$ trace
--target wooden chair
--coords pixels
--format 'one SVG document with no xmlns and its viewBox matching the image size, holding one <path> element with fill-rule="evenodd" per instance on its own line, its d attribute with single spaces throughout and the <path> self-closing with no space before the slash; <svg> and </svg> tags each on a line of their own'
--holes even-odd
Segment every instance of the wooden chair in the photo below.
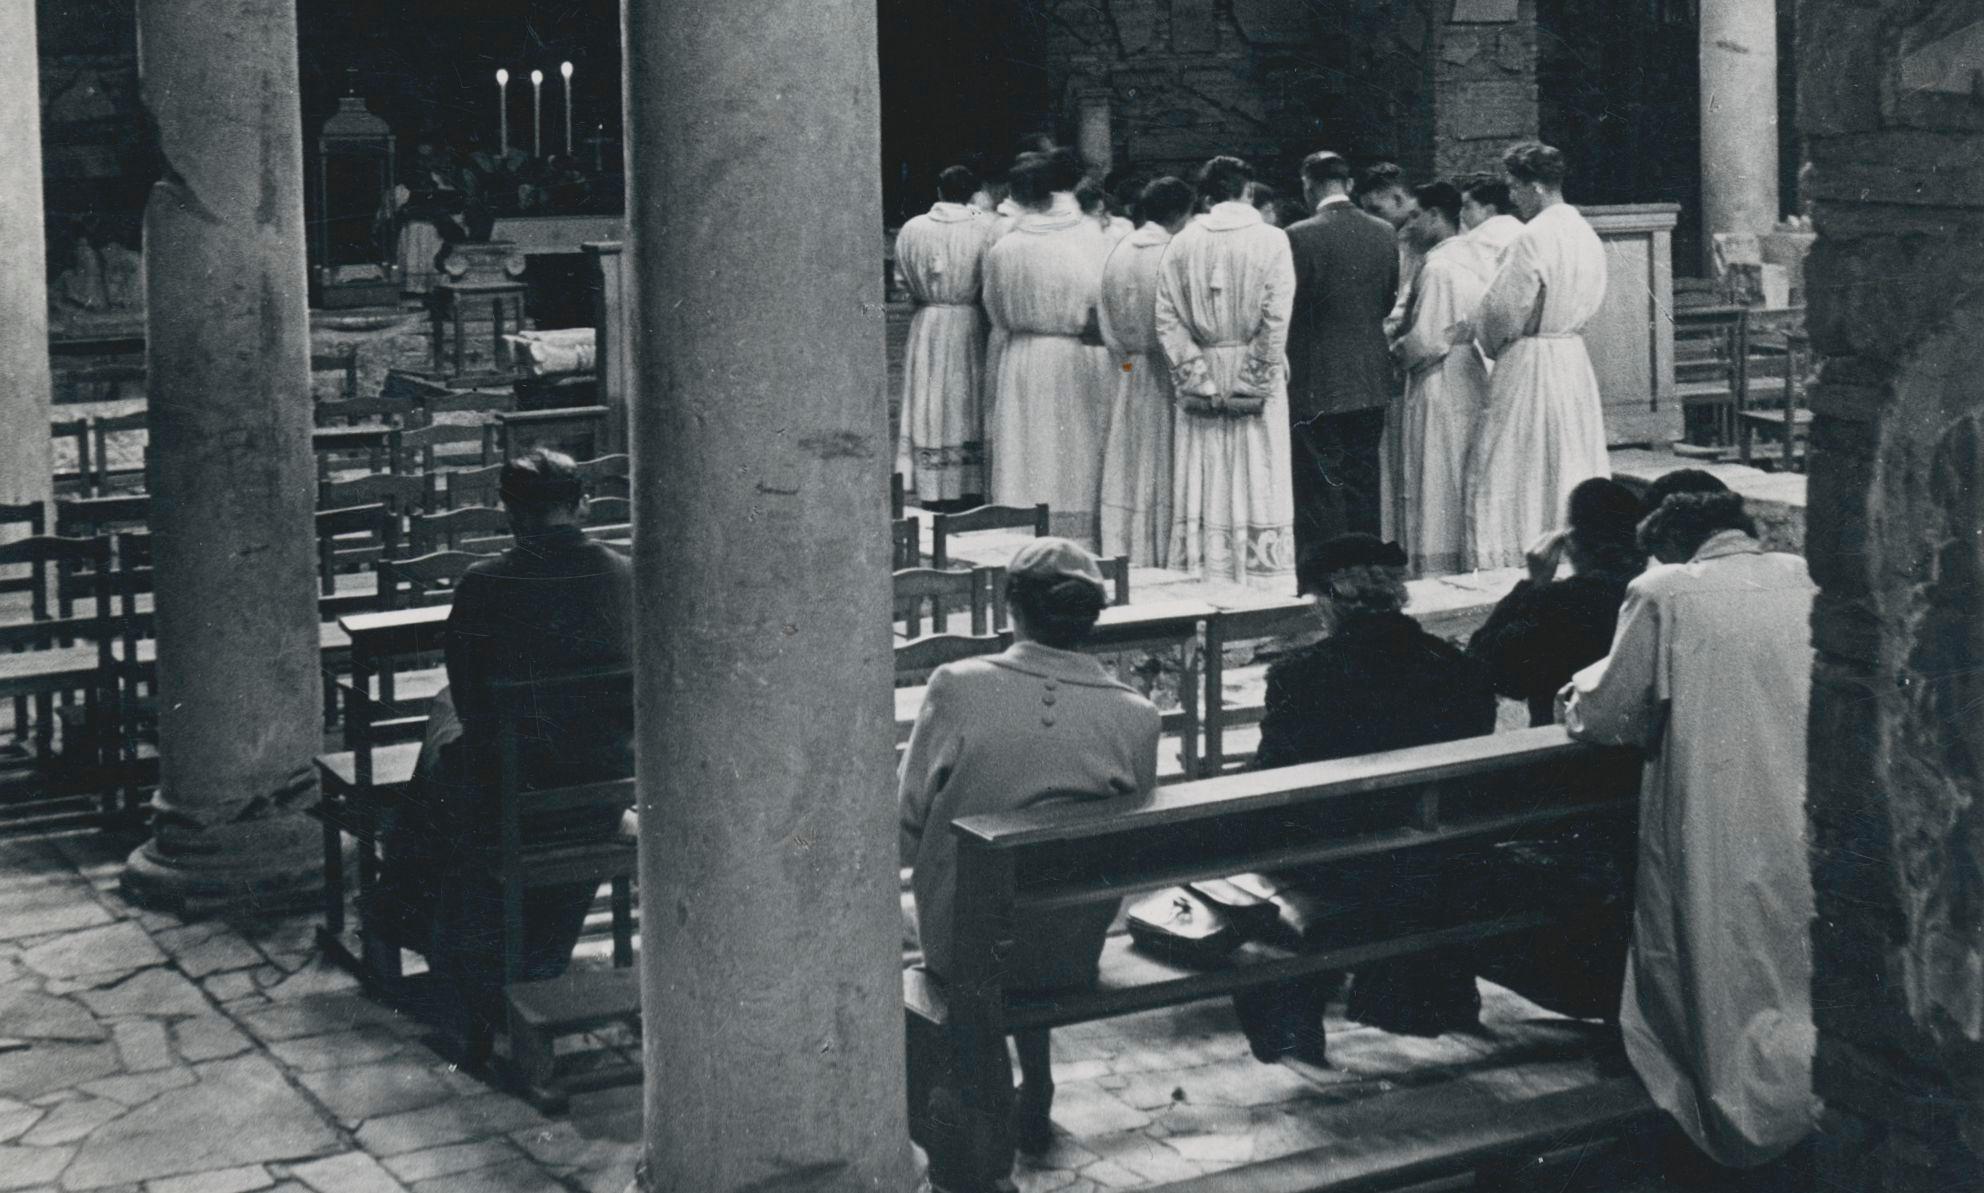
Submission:
<svg viewBox="0 0 1984 1193">
<path fill-rule="evenodd" d="M 126 440 L 125 447 L 134 446 L 127 441 L 132 435 L 148 436 L 147 414 L 142 411 L 119 416 L 99 416 L 90 420 L 93 474 L 89 487 L 94 493 L 102 494 L 114 491 L 141 492 L 146 488 L 144 465 L 111 466 L 110 447 L 120 438 Z M 142 454 L 148 438 L 139 438 L 137 444 Z"/>
<path fill-rule="evenodd" d="M 317 427 L 312 434 L 313 450 L 316 456 L 320 480 L 329 480 L 337 472 L 357 467 L 370 474 L 392 471 L 400 455 L 398 445 L 401 428 L 389 423 Z"/>
<path fill-rule="evenodd" d="M 6 577 L 0 568 L 0 594 L 23 592 L 30 594 L 30 621 L 37 622 L 49 621 L 49 570 L 46 561 L 34 560 L 25 565 L 27 574 L 19 577 Z M 5 538 L 31 538 L 45 536 L 46 509 L 40 501 L 15 504 L 0 504 L 0 528 L 23 527 L 26 531 Z M 29 699 L 25 694 L 14 697 L 13 731 L 17 741 L 25 742 L 30 720 Z"/>
<path fill-rule="evenodd" d="M 318 509 L 343 508 L 363 504 L 382 504 L 403 516 L 436 508 L 437 479 L 431 474 L 374 473 L 345 480 L 320 480 L 318 487 Z"/>
<path fill-rule="evenodd" d="M 1782 388 L 1775 397 L 1767 399 L 1753 386 L 1746 395 L 1758 399 L 1739 410 L 1739 460 L 1745 465 L 1752 464 L 1753 435 L 1777 435 L 1781 448 L 1781 470 L 1789 472 L 1800 469 L 1814 416 L 1803 402 L 1804 385 L 1810 358 L 1810 338 L 1803 330 L 1790 329 L 1777 334 L 1752 337 L 1750 374 L 1772 377 L 1781 372 Z"/>
<path fill-rule="evenodd" d="M 628 836 L 573 832 L 571 825 L 580 818 L 606 818 L 634 807 L 636 795 L 633 775 L 553 789 L 535 788 L 524 771 L 524 741 L 542 736 L 544 723 L 624 718 L 631 729 L 634 684 L 631 670 L 603 669 L 529 680 L 492 682 L 498 842 L 493 858 L 473 865 L 473 877 L 497 876 L 502 900 L 503 968 L 510 1046 L 527 1097 L 544 1109 L 560 1110 L 577 1081 L 567 1082 L 554 1049 L 555 1038 L 637 1018 L 640 1007 L 638 975 L 633 971 L 633 881 L 637 866 L 636 840 Z M 525 895 L 533 888 L 584 881 L 611 883 L 614 969 L 567 972 L 557 978 L 522 981 Z M 598 1074 L 587 1074 L 585 1086 L 599 1084 Z M 620 1078 L 638 1077 L 623 1070 Z"/>
<path fill-rule="evenodd" d="M 95 478 L 92 463 L 92 420 L 87 416 L 77 418 L 51 421 L 50 429 L 52 443 L 58 447 L 65 441 L 70 443 L 75 466 L 69 468 L 58 468 L 53 475 L 54 491 L 58 494 L 94 495 Z"/>
<path fill-rule="evenodd" d="M 932 566 L 942 570 L 949 566 L 949 537 L 956 534 L 993 529 L 1031 529 L 1037 538 L 1050 534 L 1050 508 L 1044 503 L 1029 507 L 988 505 L 954 514 L 932 514 L 933 537 Z"/>
<path fill-rule="evenodd" d="M 479 424 L 451 424 L 435 423 L 427 426 L 400 430 L 395 448 L 398 458 L 392 471 L 437 474 L 447 468 L 488 466 L 492 462 L 489 442 L 485 427 Z M 459 447 L 473 444 L 473 453 L 465 457 Z M 457 449 L 444 456 L 437 449 L 445 447 Z M 463 464 L 464 458 L 473 460 L 474 464 Z"/>
<path fill-rule="evenodd" d="M 446 474 L 447 480 L 446 506 L 450 509 L 478 506 L 485 507 L 500 507 L 500 478 L 504 464 L 496 463 L 484 467 L 454 471 Z"/>
<path fill-rule="evenodd" d="M 383 610 L 413 606 L 446 604 L 452 601 L 454 587 L 471 566 L 496 556 L 469 551 L 445 550 L 405 559 L 384 559 L 379 564 L 379 608 Z"/>
<path fill-rule="evenodd" d="M 366 564 L 375 565 L 375 583 L 384 583 L 376 565 L 399 552 L 399 519 L 394 509 L 382 502 L 319 511 L 316 516 L 320 593 L 320 617 L 331 618 L 376 606 L 377 591 L 339 594 L 339 575 L 361 570 Z"/>
<path fill-rule="evenodd" d="M 981 567 L 951 571 L 917 568 L 898 570 L 893 573 L 894 619 L 903 622 L 903 636 L 912 639 L 923 637 L 923 609 L 928 604 L 932 634 L 948 633 L 950 615 L 960 607 L 969 606 L 971 635 L 982 636 L 988 632 L 991 599 L 992 569 Z"/>
<path fill-rule="evenodd" d="M 452 550 L 466 537 L 486 537 L 506 534 L 509 530 L 509 515 L 504 509 L 490 506 L 466 506 L 435 513 L 415 516 L 410 519 L 409 544 L 414 551 L 421 554 L 442 550 Z"/>
<path fill-rule="evenodd" d="M 311 357 L 311 370 L 313 374 L 336 373 L 340 375 L 337 387 L 338 401 L 356 400 L 358 391 L 358 346 L 354 344 L 346 347 L 343 351 L 330 353 L 313 353 Z"/>
<path fill-rule="evenodd" d="M 601 476 L 591 487 L 594 494 L 599 497 L 608 497 L 631 498 L 631 477 L 624 475 Z"/>
<path fill-rule="evenodd" d="M 55 535 L 63 537 L 95 537 L 148 528 L 150 497 L 143 494 L 118 494 L 92 497 L 60 499 L 55 502 Z M 87 573 L 76 571 L 76 561 L 70 560 L 57 564 L 55 579 L 58 618 L 73 616 L 75 602 L 93 591 L 94 580 Z"/>
<path fill-rule="evenodd" d="M 631 504 L 629 499 L 624 497 L 595 497 L 584 502 L 583 524 L 587 526 L 623 525 L 631 523 Z"/>
<path fill-rule="evenodd" d="M 575 471 L 589 492 L 594 492 L 599 483 L 610 478 L 629 478 L 631 469 L 630 457 L 623 452 L 575 462 Z"/>
<path fill-rule="evenodd" d="M 1110 607 L 1128 606 L 1131 602 L 1130 564 L 1127 555 L 1097 560 L 1098 568 L 1109 588 Z M 992 629 L 1005 630 L 1010 624 L 1004 567 L 991 567 L 989 585 L 993 600 Z"/>
<path fill-rule="evenodd" d="M 891 549 L 892 569 L 897 570 L 918 567 L 921 560 L 920 521 L 915 517 L 906 517 L 893 520 L 891 528 Z"/>
<path fill-rule="evenodd" d="M 928 680 L 929 674 L 937 668 L 952 662 L 1002 652 L 1011 642 L 1009 635 L 997 634 L 969 636 L 939 633 L 924 636 L 897 644 L 894 651 L 896 683 L 900 690 Z"/>
<path fill-rule="evenodd" d="M 1737 413 L 1745 405 L 1747 386 L 1748 337 L 1748 308 L 1717 305 L 1678 309 L 1674 313 L 1676 398 L 1681 404 L 1691 440 L 1709 440 L 1700 446 L 1733 447 L 1738 443 Z"/>
<path fill-rule="evenodd" d="M 418 400 L 410 397 L 394 397 L 383 394 L 379 397 L 317 402 L 314 408 L 315 425 L 321 428 L 353 427 L 374 423 L 384 423 L 404 428 L 423 425 L 425 413 Z"/>
</svg>

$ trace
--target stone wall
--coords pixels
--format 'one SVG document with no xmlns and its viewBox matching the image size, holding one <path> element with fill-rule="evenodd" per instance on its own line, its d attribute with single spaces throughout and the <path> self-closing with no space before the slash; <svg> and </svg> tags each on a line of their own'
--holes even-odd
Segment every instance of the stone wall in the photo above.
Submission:
<svg viewBox="0 0 1984 1193">
<path fill-rule="evenodd" d="M 1460 0 L 1032 0 L 1044 68 L 1064 108 L 1062 123 L 1072 131 L 1081 98 L 1106 93 L 1111 105 L 1114 164 L 1144 173 L 1188 170 L 1216 152 L 1248 155 L 1280 182 L 1292 182 L 1294 167 L 1306 153 L 1327 146 L 1361 161 L 1391 158 L 1417 177 L 1491 164 L 1511 140 L 1536 135 L 1536 0 L 1478 3 Z"/>
<path fill-rule="evenodd" d="M 1905 1191 L 1984 1187 L 1984 750 L 1980 581 L 1984 572 L 1984 254 L 1984 106 L 1973 95 L 1973 74 L 1984 62 L 1984 33 L 1968 0 L 1873 4 L 1858 0 L 1807 0 L 1799 14 L 1800 104 L 1819 239 L 1807 266 L 1811 333 L 1827 364 L 1815 390 L 1808 555 L 1823 591 L 1813 617 L 1817 662 L 1811 720 L 1810 814 L 1816 894 L 1814 1008 L 1820 1032 L 1815 1084 L 1827 1105 L 1819 1169 L 1839 1188 Z"/>
</svg>

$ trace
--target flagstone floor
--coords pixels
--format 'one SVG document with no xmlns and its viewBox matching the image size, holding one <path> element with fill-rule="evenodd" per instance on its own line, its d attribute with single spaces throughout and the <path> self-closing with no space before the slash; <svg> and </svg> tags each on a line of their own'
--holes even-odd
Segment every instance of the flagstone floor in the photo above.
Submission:
<svg viewBox="0 0 1984 1193">
<path fill-rule="evenodd" d="M 116 890 L 125 848 L 94 832 L 40 839 L 0 839 L 0 1190 L 110 1190 L 116 1193 L 446 1193 L 495 1190 L 625 1190 L 641 1138 L 638 1087 L 577 1096 L 568 1115 L 548 1119 L 500 1087 L 453 1067 L 429 1047 L 425 1025 L 364 998 L 350 978 L 317 957 L 307 916 L 189 923 L 129 906 Z M 1415 1116 L 1434 1130 L 1442 1117 L 1594 1081 L 1593 1028 L 1555 1018 L 1501 989 L 1486 985 L 1480 1032 L 1419 1041 L 1332 1021 L 1330 1067 L 1254 1062 L 1225 1002 L 1064 1029 L 1055 1033 L 1057 1145 L 1014 1175 L 1023 1193 L 1137 1188 L 1327 1144 L 1375 1123 Z"/>
</svg>

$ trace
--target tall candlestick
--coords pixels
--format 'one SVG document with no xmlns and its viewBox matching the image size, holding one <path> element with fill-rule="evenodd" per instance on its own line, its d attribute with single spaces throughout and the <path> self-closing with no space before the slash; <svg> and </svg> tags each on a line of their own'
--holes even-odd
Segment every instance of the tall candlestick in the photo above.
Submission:
<svg viewBox="0 0 1984 1193">
<path fill-rule="evenodd" d="M 533 70 L 530 75 L 533 88 L 533 157 L 542 157 L 541 138 L 541 88 L 543 80 L 542 70 Z"/>
<path fill-rule="evenodd" d="M 507 92 L 507 85 L 510 76 L 507 69 L 499 68 L 496 72 L 496 79 L 499 89 L 499 105 L 500 155 L 506 155 L 508 147 Z"/>
<path fill-rule="evenodd" d="M 565 128 L 565 154 L 569 159 L 573 154 L 573 136 L 572 79 L 575 67 L 571 61 L 563 61 L 560 66 L 560 72 L 564 82 L 565 102 L 564 118 Z"/>
</svg>

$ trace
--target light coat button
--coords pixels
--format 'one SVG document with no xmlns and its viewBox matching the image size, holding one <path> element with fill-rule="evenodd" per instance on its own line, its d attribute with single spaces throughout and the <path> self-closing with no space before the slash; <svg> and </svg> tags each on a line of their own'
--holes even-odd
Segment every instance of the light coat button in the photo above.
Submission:
<svg viewBox="0 0 1984 1193">
<path fill-rule="evenodd" d="M 1041 722 L 1044 727 L 1050 727 L 1054 726 L 1056 722 L 1054 717 L 1050 715 L 1043 715 Z"/>
<path fill-rule="evenodd" d="M 1055 705 L 1057 698 L 1051 690 L 1042 696 L 1043 704 L 1050 706 Z"/>
</svg>

